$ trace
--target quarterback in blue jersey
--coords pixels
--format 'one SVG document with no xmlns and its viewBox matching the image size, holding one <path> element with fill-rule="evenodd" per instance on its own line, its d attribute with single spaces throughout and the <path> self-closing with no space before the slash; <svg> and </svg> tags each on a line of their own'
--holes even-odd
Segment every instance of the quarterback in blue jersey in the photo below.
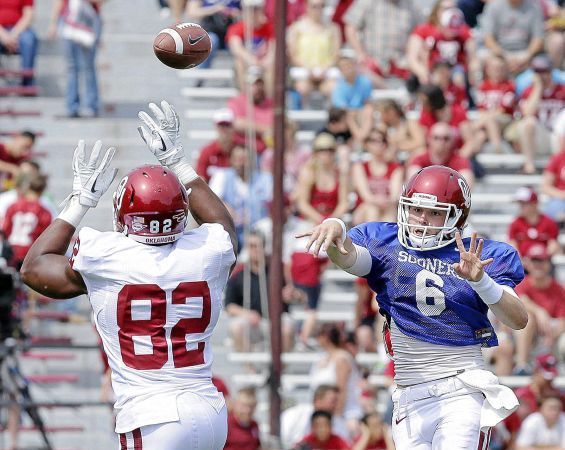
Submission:
<svg viewBox="0 0 565 450">
<path fill-rule="evenodd" d="M 432 166 L 422 169 L 409 179 L 401 195 L 398 207 L 398 223 L 367 222 L 348 231 L 341 219 L 329 218 L 309 232 L 308 250 L 316 255 L 324 249 L 334 263 L 349 273 L 366 278 L 370 286 L 377 294 L 380 311 L 386 318 L 392 346 L 389 350 L 395 362 L 395 380 L 397 387 L 393 395 L 394 409 L 392 431 L 397 450 L 461 450 L 488 448 L 489 429 L 510 414 L 519 405 L 510 388 L 498 384 L 498 378 L 486 369 L 480 348 L 497 345 L 497 336 L 487 316 L 489 308 L 501 322 L 514 329 L 521 329 L 527 324 L 527 312 L 513 289 L 525 277 L 517 251 L 508 244 L 490 240 L 477 239 L 476 233 L 465 239 L 460 237 L 471 208 L 471 194 L 467 182 L 458 172 L 443 166 Z"/>
</svg>

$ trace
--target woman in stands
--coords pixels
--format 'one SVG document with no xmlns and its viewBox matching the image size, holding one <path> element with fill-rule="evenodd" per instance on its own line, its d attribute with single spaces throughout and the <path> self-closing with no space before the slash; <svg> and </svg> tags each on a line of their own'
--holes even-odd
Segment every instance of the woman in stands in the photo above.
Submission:
<svg viewBox="0 0 565 450">
<path fill-rule="evenodd" d="M 309 227 L 313 224 L 318 224 L 328 217 L 342 217 L 348 210 L 348 191 L 349 161 L 345 160 L 338 163 L 335 155 L 337 146 L 335 138 L 327 133 L 320 133 L 313 142 L 313 153 L 309 161 L 301 170 L 295 192 L 295 200 L 297 211 L 304 220 L 304 229 Z M 292 279 L 296 287 L 306 293 L 308 300 L 308 314 L 301 331 L 300 341 L 306 345 L 315 324 L 315 314 L 321 290 L 321 276 L 327 262 L 327 258 L 317 258 L 306 252 L 293 252 L 291 266 Z"/>
<path fill-rule="evenodd" d="M 352 177 L 353 185 L 357 193 L 359 201 L 353 216 L 353 223 L 358 224 L 370 221 L 394 221 L 397 199 L 402 188 L 403 172 L 401 165 L 392 159 L 388 146 L 386 133 L 383 129 L 373 128 L 364 142 L 364 149 L 369 156 L 369 160 L 357 162 L 352 169 Z"/>
<path fill-rule="evenodd" d="M 360 384 L 360 374 L 353 356 L 343 348 L 343 337 L 340 329 L 335 324 L 327 323 L 320 327 L 316 335 L 318 343 L 322 348 L 324 354 L 319 361 L 313 364 L 310 371 L 310 386 L 312 390 L 323 384 L 335 385 L 339 388 L 337 406 L 334 414 L 343 416 L 346 421 L 351 436 L 357 436 L 359 432 L 359 422 L 363 415 L 359 399 L 361 394 Z"/>
<path fill-rule="evenodd" d="M 416 121 L 407 119 L 401 106 L 395 100 L 385 100 L 379 104 L 378 108 L 380 115 L 381 124 L 385 129 L 389 148 L 398 158 L 400 153 L 414 154 L 425 150 L 425 136 L 423 131 Z"/>
</svg>

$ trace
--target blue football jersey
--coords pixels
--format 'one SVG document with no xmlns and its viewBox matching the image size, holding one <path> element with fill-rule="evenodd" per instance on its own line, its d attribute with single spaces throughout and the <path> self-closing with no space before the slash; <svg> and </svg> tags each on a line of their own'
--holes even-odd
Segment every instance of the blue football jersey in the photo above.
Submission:
<svg viewBox="0 0 565 450">
<path fill-rule="evenodd" d="M 372 270 L 365 276 L 371 288 L 376 292 L 379 306 L 389 315 L 404 334 L 430 343 L 455 346 L 480 344 L 486 347 L 498 345 L 496 334 L 487 317 L 488 307 L 466 281 L 454 272 L 451 264 L 459 262 L 459 253 L 455 242 L 440 249 L 422 251 L 408 249 L 402 246 L 397 238 L 398 226 L 393 223 L 372 222 L 360 225 L 351 229 L 348 234 L 355 244 L 367 248 L 372 256 Z M 481 259 L 494 258 L 494 261 L 484 269 L 496 283 L 514 288 L 524 277 L 523 267 L 515 249 L 508 244 L 490 240 L 485 240 Z M 463 239 L 464 247 L 469 249 L 470 237 Z"/>
</svg>

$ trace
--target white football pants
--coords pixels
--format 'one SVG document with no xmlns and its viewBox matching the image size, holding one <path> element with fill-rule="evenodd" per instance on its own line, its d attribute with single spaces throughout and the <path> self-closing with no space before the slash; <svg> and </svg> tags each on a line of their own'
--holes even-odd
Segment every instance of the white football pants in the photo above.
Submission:
<svg viewBox="0 0 565 450">
<path fill-rule="evenodd" d="M 218 412 L 208 403 L 195 394 L 185 393 L 178 397 L 177 402 L 180 421 L 144 426 L 127 433 L 119 434 L 119 450 L 222 450 L 227 439 L 227 411 L 225 406 Z"/>
<path fill-rule="evenodd" d="M 392 396 L 394 408 L 392 422 L 392 429 L 393 439 L 397 450 L 480 450 L 487 449 L 490 432 L 482 433 L 480 429 L 480 419 L 484 396 L 480 391 L 467 387 L 459 379 L 451 378 L 424 383 L 404 388 L 397 387 Z"/>
</svg>

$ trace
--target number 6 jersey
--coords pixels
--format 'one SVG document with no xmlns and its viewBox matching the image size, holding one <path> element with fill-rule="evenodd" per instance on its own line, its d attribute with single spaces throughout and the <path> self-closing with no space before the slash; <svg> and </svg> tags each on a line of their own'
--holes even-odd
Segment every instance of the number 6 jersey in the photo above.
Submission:
<svg viewBox="0 0 565 450">
<path fill-rule="evenodd" d="M 88 228 L 81 229 L 70 261 L 71 267 L 82 275 L 94 313 L 94 319 L 112 370 L 112 384 L 116 397 L 115 407 L 117 411 L 116 433 L 126 433 L 142 426 L 179 420 L 175 397 L 184 391 L 195 392 L 219 411 L 224 405 L 224 399 L 211 382 L 212 351 L 210 341 L 222 307 L 222 293 L 235 257 L 230 237 L 221 224 L 206 224 L 187 232 L 174 243 L 158 246 L 139 243 L 122 234 L 114 232 L 101 232 Z"/>
</svg>

